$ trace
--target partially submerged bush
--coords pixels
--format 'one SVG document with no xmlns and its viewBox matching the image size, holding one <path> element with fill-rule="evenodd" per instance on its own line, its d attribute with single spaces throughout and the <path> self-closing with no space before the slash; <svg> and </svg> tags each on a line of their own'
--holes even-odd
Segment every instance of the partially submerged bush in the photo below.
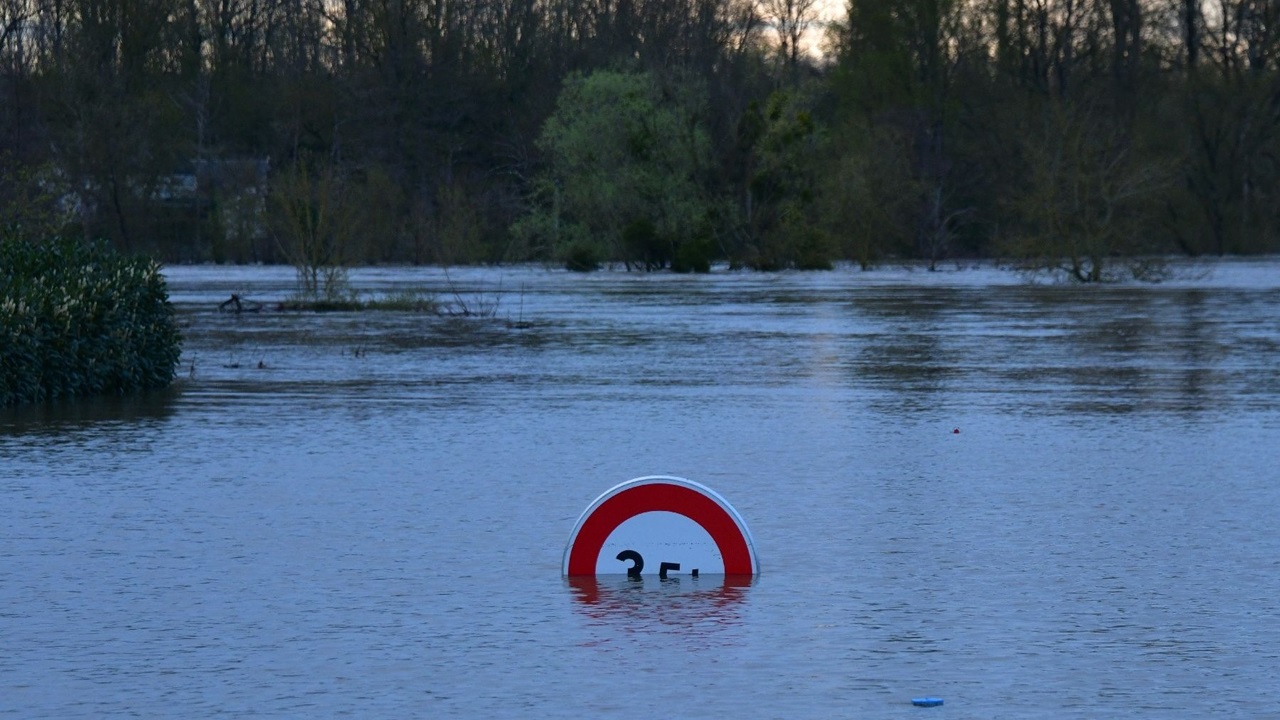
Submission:
<svg viewBox="0 0 1280 720">
<path fill-rule="evenodd" d="M 716 249 L 714 242 L 710 237 L 700 236 L 685 241 L 677 245 L 671 267 L 673 271 L 683 273 L 709 273 Z"/>
<path fill-rule="evenodd" d="M 576 272 L 591 272 L 599 269 L 601 264 L 600 254 L 594 246 L 584 241 L 580 241 L 568 247 L 564 255 L 565 269 Z"/>
<path fill-rule="evenodd" d="M 0 236 L 0 407 L 90 395 L 121 394 L 170 385 L 180 355 L 181 341 L 160 267 L 150 259 L 124 257 L 102 244 L 84 245 L 67 239 L 36 242 Z"/>
</svg>

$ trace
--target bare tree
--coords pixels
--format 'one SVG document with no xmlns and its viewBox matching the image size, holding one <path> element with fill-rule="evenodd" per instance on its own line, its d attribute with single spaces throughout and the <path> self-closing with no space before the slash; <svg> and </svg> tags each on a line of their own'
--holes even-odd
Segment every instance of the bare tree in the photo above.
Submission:
<svg viewBox="0 0 1280 720">
<path fill-rule="evenodd" d="M 762 0 L 762 16 L 776 29 L 779 56 L 790 73 L 794 76 L 801 59 L 801 45 L 806 35 L 812 28 L 817 18 L 817 0 Z"/>
</svg>

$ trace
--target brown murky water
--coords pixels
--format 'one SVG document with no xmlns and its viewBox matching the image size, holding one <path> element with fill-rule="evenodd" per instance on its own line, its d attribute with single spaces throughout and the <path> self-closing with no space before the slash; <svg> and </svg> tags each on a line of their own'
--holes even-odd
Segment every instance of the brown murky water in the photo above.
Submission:
<svg viewBox="0 0 1280 720">
<path fill-rule="evenodd" d="M 365 295 L 423 289 L 459 311 L 493 309 L 492 318 L 383 312 L 314 314 L 270 310 L 293 290 L 292 271 L 279 268 L 170 268 L 167 276 L 187 337 L 180 380 L 170 393 L 0 414 L 0 715 L 27 718 L 230 716 L 487 717 L 948 717 L 953 718 L 1264 717 L 1280 709 L 1280 357 L 1280 263 L 1265 261 L 1203 265 L 1164 285 L 1081 288 L 1038 283 L 989 267 L 936 274 L 893 267 L 869 273 L 580 276 L 534 268 L 364 270 L 352 279 Z M 559 577 L 562 550 L 578 514 L 601 492 L 624 479 L 665 472 L 705 482 L 731 501 L 751 527 L 764 571 L 755 582 L 569 583 Z M 214 310 L 233 292 L 268 304 L 265 312 L 235 316 Z M 942 696 L 943 708 L 912 708 L 911 697 Z"/>
</svg>

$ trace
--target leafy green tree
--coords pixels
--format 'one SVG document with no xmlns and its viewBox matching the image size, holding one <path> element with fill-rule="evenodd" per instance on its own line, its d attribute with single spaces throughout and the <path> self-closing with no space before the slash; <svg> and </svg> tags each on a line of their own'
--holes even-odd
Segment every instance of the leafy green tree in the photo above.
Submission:
<svg viewBox="0 0 1280 720">
<path fill-rule="evenodd" d="M 1055 101 L 1047 104 L 1043 123 L 1022 138 L 1021 148 L 1026 159 L 1026 186 L 1011 198 L 1007 209 L 1015 224 L 1005 241 L 1004 250 L 1030 268 L 1060 272 L 1077 282 L 1097 282 L 1115 278 L 1119 271 L 1139 276 L 1157 269 L 1145 257 L 1160 249 L 1148 228 L 1173 175 L 1173 167 L 1153 159 L 1114 119 L 1096 106 Z"/>
<path fill-rule="evenodd" d="M 881 251 L 902 252 L 935 262 L 949 251 L 958 223 L 971 209 L 959 200 L 958 188 L 969 179 L 958 177 L 956 154 L 952 147 L 961 128 L 961 92 L 956 87 L 959 67 L 975 43 L 963 21 L 962 5 L 954 0 L 849 0 L 846 21 L 836 28 L 836 64 L 830 81 L 839 111 L 833 119 L 833 131 L 844 136 L 843 145 L 856 154 L 869 145 L 848 135 L 862 134 L 876 144 L 871 151 L 885 156 L 832 165 L 836 175 L 873 170 L 888 180 L 871 187 L 856 183 L 849 189 L 863 194 L 852 200 L 854 207 L 867 207 L 868 221 L 845 227 L 861 234 L 878 225 L 886 234 L 878 244 L 863 236 L 848 238 L 858 260 L 864 263 Z"/>
<path fill-rule="evenodd" d="M 702 122 L 705 102 L 696 83 L 675 81 L 664 84 L 651 74 L 639 72 L 599 71 L 567 79 L 554 113 L 545 124 L 537 145 L 546 154 L 546 171 L 535 181 L 534 210 L 516 226 L 516 232 L 525 235 L 533 246 L 544 246 L 561 259 L 593 257 L 621 261 L 629 268 L 656 269 L 672 263 L 681 245 L 706 234 L 713 203 L 703 182 L 710 165 L 710 141 Z"/>
<path fill-rule="evenodd" d="M 762 106 L 754 104 L 749 107 L 740 124 L 739 141 L 749 149 L 746 169 L 743 214 L 744 247 L 739 250 L 738 260 L 755 269 L 770 270 L 786 268 L 829 269 L 835 253 L 831 238 L 815 213 L 819 182 L 816 170 L 825 147 L 823 134 L 811 112 L 813 98 L 802 90 L 797 92 L 775 91 Z"/>
<path fill-rule="evenodd" d="M 821 168 L 822 178 L 815 203 L 815 213 L 833 239 L 837 255 L 854 261 L 867 270 L 886 256 L 909 257 L 915 240 L 917 201 L 923 191 L 918 180 L 911 172 L 909 143 L 899 134 L 885 128 L 874 128 L 849 124 L 840 134 L 831 138 Z"/>
</svg>

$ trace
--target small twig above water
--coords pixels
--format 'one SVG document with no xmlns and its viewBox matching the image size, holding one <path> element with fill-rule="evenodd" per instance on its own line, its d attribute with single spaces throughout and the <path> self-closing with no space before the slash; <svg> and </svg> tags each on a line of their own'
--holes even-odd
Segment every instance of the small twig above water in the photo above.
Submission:
<svg viewBox="0 0 1280 720">
<path fill-rule="evenodd" d="M 492 295 L 487 297 L 484 293 L 476 293 L 474 298 L 470 300 L 464 297 L 462 293 L 454 283 L 446 268 L 445 278 L 454 301 L 440 305 L 439 314 L 457 317 L 468 317 L 491 318 L 497 315 L 502 296 L 501 279 L 496 291 Z"/>
<path fill-rule="evenodd" d="M 218 307 L 219 312 L 239 314 L 244 313 L 256 313 L 261 311 L 262 307 L 262 303 L 241 298 L 239 294 L 231 294 L 229 299 L 220 303 Z"/>
<path fill-rule="evenodd" d="M 509 318 L 507 323 L 508 327 L 516 329 L 526 329 L 532 326 L 532 323 L 523 320 L 523 305 L 525 286 L 522 282 L 519 307 L 517 320 L 511 321 Z"/>
</svg>

